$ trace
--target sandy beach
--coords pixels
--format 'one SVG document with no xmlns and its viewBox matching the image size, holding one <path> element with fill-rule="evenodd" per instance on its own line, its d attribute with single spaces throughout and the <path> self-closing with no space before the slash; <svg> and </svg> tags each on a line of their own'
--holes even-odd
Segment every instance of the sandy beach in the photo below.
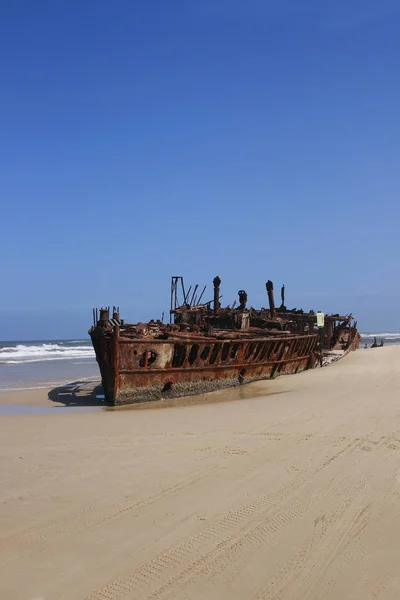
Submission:
<svg viewBox="0 0 400 600">
<path fill-rule="evenodd" d="M 195 401 L 180 401 L 164 409 L 159 406 L 93 413 L 56 412 L 63 399 L 50 400 L 45 390 L 0 395 L 2 404 L 52 405 L 52 414 L 0 416 L 0 599 L 8 600 L 322 600 L 398 599 L 400 595 L 399 563 L 400 515 L 400 346 L 358 351 L 330 367 L 230 390 Z M 89 397 L 87 388 L 70 405 Z"/>
</svg>

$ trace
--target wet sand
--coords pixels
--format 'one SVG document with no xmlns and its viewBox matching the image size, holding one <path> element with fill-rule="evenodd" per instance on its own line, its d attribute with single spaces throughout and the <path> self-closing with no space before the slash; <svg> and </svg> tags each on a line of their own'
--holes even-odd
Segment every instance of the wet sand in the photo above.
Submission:
<svg viewBox="0 0 400 600">
<path fill-rule="evenodd" d="M 218 393 L 193 403 L 182 399 L 173 407 L 79 413 L 71 412 L 0 416 L 0 597 L 9 600 L 190 600 L 334 600 L 399 599 L 400 593 L 398 570 L 398 543 L 400 533 L 400 346 L 356 352 L 327 368 Z M 0 403 L 63 404 L 47 398 L 47 391 L 0 394 Z M 94 402 L 89 390 L 63 398 L 65 406 Z"/>
<path fill-rule="evenodd" d="M 95 396 L 103 393 L 100 387 L 100 380 L 76 382 L 54 388 L 23 390 L 8 392 L 0 392 L 0 404 L 28 406 L 44 406 L 51 407 L 76 405 L 77 406 L 101 404 Z"/>
</svg>

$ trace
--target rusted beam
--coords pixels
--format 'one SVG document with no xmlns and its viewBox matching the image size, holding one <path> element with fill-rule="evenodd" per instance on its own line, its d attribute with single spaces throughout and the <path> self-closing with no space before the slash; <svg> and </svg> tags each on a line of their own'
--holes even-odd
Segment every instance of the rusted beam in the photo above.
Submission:
<svg viewBox="0 0 400 600">
<path fill-rule="evenodd" d="M 190 301 L 189 304 L 191 307 L 193 304 L 194 300 L 198 287 L 199 287 L 197 283 L 194 288 L 192 296 Z"/>
<path fill-rule="evenodd" d="M 197 304 L 200 304 L 201 300 L 203 296 L 207 286 L 205 285 L 197 301 Z"/>
<path fill-rule="evenodd" d="M 198 367 L 172 367 L 169 369 L 151 369 L 151 373 L 165 373 L 172 372 L 176 373 L 181 372 L 204 371 L 211 370 L 213 371 L 238 369 L 243 367 L 258 366 L 277 365 L 294 361 L 302 361 L 310 357 L 306 354 L 305 356 L 295 357 L 291 357 L 286 359 L 270 360 L 258 363 L 248 363 L 244 362 L 226 365 L 210 365 Z M 144 369 L 135 369 L 137 370 L 122 369 L 118 372 L 125 374 L 144 374 Z"/>
<path fill-rule="evenodd" d="M 276 316 L 275 302 L 274 301 L 273 282 L 269 280 L 268 280 L 266 284 L 266 287 L 268 295 L 270 310 L 270 312 L 271 318 L 275 318 Z"/>
<path fill-rule="evenodd" d="M 219 296 L 220 298 L 220 289 L 221 279 L 217 276 L 216 276 L 213 281 L 214 289 L 214 299 L 213 303 L 214 313 L 216 313 L 220 307 Z"/>
</svg>

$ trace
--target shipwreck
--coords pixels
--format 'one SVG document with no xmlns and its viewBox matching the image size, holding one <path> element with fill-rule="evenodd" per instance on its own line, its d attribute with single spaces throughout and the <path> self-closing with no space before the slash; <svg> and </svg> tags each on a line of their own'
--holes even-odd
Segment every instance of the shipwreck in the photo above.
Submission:
<svg viewBox="0 0 400 600">
<path fill-rule="evenodd" d="M 266 282 L 269 308 L 254 309 L 248 306 L 247 291 L 241 290 L 232 306 L 222 307 L 220 292 L 221 280 L 216 276 L 213 281 L 213 300 L 202 302 L 206 286 L 200 292 L 199 285 L 185 289 L 183 277 L 173 276 L 171 282 L 170 309 L 170 323 L 165 323 L 161 320 L 152 320 L 147 323 L 128 324 L 121 320 L 118 307 L 93 309 L 93 325 L 89 331 L 100 370 L 106 403 L 110 405 L 128 404 L 170 397 L 196 394 L 264 379 L 269 379 L 285 374 L 292 374 L 316 367 L 324 354 L 334 351 L 340 356 L 357 348 L 360 338 L 352 315 L 343 316 L 335 314 L 325 316 L 323 335 L 319 335 L 316 312 L 285 308 L 285 286 L 281 290 L 281 305 L 276 308 L 272 281 Z"/>
</svg>

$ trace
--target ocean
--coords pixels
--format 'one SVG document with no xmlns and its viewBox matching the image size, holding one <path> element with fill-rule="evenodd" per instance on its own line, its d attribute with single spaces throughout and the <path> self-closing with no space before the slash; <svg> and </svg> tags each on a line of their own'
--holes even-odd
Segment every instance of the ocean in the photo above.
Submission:
<svg viewBox="0 0 400 600">
<path fill-rule="evenodd" d="M 379 345 L 383 341 L 385 346 L 386 345 L 400 344 L 400 332 L 381 332 L 375 333 L 367 332 L 365 333 L 360 333 L 361 337 L 360 348 L 364 348 L 367 343 L 368 348 L 373 344 L 375 337 Z"/>
<path fill-rule="evenodd" d="M 84 340 L 66 340 L 8 341 L 0 342 L 0 392 L 29 389 L 37 389 L 54 387 L 75 381 L 94 380 L 100 379 L 99 370 L 90 339 Z"/>
<path fill-rule="evenodd" d="M 76 381 L 99 380 L 100 376 L 91 341 L 87 340 L 51 340 L 0 342 L 0 392 L 55 387 Z M 378 344 L 383 340 L 385 345 L 392 344 L 400 344 L 400 332 L 367 332 L 362 334 L 360 348 L 370 347 L 376 336 Z"/>
</svg>

